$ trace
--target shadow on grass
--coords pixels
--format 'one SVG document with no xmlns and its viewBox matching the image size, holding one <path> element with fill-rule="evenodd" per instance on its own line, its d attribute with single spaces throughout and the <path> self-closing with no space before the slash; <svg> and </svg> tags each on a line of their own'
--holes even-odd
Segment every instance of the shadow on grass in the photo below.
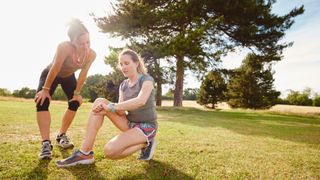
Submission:
<svg viewBox="0 0 320 180">
<path fill-rule="evenodd" d="M 70 149 L 64 149 L 61 147 L 56 148 L 59 150 L 62 156 L 62 159 L 64 159 L 68 157 L 72 154 L 72 150 Z"/>
<path fill-rule="evenodd" d="M 44 160 L 39 160 L 38 164 L 31 172 L 26 175 L 28 176 L 26 176 L 28 180 L 41 179 L 47 179 L 48 177 L 48 166 L 50 162 L 53 159 L 48 159 Z"/>
<path fill-rule="evenodd" d="M 74 177 L 76 177 L 76 179 L 86 179 L 103 180 L 107 178 L 103 176 L 97 168 L 95 164 L 91 164 L 89 165 L 79 165 L 72 167 L 64 168 L 67 170 L 71 172 Z"/>
<path fill-rule="evenodd" d="M 264 136 L 308 144 L 320 144 L 320 118 L 316 117 L 304 117 L 292 115 L 283 115 L 266 113 L 252 112 L 217 111 L 205 111 L 193 108 L 171 108 L 170 109 L 166 108 L 159 109 L 159 114 L 165 114 L 162 120 L 202 127 L 221 127 L 235 132 L 241 134 L 247 135 Z"/>
<path fill-rule="evenodd" d="M 136 174 L 131 176 L 125 175 L 121 177 L 117 178 L 118 179 L 126 180 L 131 179 L 178 179 L 189 180 L 194 179 L 194 178 L 183 172 L 166 163 L 155 160 L 151 160 L 147 162 L 146 163 L 144 167 L 146 171 L 140 174 Z"/>
</svg>

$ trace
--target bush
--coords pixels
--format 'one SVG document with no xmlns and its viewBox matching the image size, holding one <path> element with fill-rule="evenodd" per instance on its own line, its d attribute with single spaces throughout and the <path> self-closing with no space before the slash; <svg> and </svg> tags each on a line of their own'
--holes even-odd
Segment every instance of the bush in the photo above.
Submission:
<svg viewBox="0 0 320 180">
<path fill-rule="evenodd" d="M 11 94 L 15 97 L 20 97 L 30 99 L 34 98 L 35 94 L 36 94 L 36 90 L 35 89 L 31 89 L 27 87 L 24 87 L 20 90 L 14 90 L 13 94 Z"/>
<path fill-rule="evenodd" d="M 320 107 L 320 95 L 318 96 L 316 96 L 313 100 L 313 106 L 315 106 Z"/>
<path fill-rule="evenodd" d="M 4 88 L 0 88 L 0 96 L 11 96 L 11 92 L 8 90 Z"/>
<path fill-rule="evenodd" d="M 310 97 L 310 93 L 306 92 L 306 91 L 301 93 L 297 91 L 291 91 L 288 95 L 286 100 L 288 101 L 290 105 L 295 105 L 308 106 L 312 106 L 313 102 L 311 98 L 308 97 Z"/>
</svg>

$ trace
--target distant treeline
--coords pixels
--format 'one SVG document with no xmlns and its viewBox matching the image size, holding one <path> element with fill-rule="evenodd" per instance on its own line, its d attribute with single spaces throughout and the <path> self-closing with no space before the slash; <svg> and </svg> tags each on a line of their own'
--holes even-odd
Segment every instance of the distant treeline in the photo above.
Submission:
<svg viewBox="0 0 320 180">
<path fill-rule="evenodd" d="M 307 88 L 302 91 L 297 91 L 291 90 L 285 98 L 278 98 L 275 104 L 299 105 L 304 106 L 315 106 L 320 107 L 320 93 L 313 92 L 312 88 Z M 31 89 L 27 87 L 24 87 L 19 90 L 14 90 L 12 93 L 8 90 L 4 88 L 0 88 L 0 96 L 10 96 L 24 98 L 29 99 L 34 98 L 36 91 L 35 89 Z M 199 100 L 199 88 L 186 88 L 183 93 L 183 100 Z M 84 99 L 88 99 L 92 102 L 98 97 L 103 97 L 99 96 L 100 92 L 95 92 L 92 88 L 84 87 L 81 93 Z M 66 97 L 59 85 L 52 99 L 55 100 L 66 100 Z M 173 92 L 174 92 L 171 88 L 165 95 L 161 95 L 163 100 L 173 100 Z"/>
</svg>

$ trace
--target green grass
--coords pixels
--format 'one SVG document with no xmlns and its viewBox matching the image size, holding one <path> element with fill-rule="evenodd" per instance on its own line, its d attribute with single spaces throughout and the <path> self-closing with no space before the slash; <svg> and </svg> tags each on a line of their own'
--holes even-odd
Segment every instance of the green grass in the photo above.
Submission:
<svg viewBox="0 0 320 180">
<path fill-rule="evenodd" d="M 104 144 L 119 132 L 107 119 L 99 133 L 94 147 L 96 164 L 87 166 L 80 166 L 64 169 L 55 167 L 55 161 L 71 154 L 72 150 L 64 151 L 55 146 L 53 151 L 54 155 L 51 161 L 41 161 L 37 159 L 40 146 L 40 137 L 35 118 L 35 106 L 33 102 L 28 101 L 0 100 L 0 130 L 1 134 L 0 143 L 0 179 L 320 179 L 320 117 L 308 117 L 288 115 L 271 114 L 264 112 L 230 111 L 204 111 L 192 108 L 180 108 L 164 107 L 158 109 L 159 128 L 157 137 L 158 145 L 153 159 L 149 162 L 143 162 L 136 160 L 137 153 L 122 160 L 115 161 L 104 158 L 103 151 Z M 71 137 L 77 148 L 81 145 L 85 130 L 86 123 L 91 104 L 85 103 L 80 109 L 69 131 Z M 51 136 L 53 140 L 60 126 L 61 118 L 66 108 L 66 102 L 53 102 L 51 106 L 52 119 L 51 130 Z"/>
</svg>

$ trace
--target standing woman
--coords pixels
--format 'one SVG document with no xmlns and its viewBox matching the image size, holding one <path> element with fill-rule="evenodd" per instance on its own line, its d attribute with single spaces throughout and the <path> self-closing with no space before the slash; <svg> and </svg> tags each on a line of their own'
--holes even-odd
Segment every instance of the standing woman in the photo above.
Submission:
<svg viewBox="0 0 320 180">
<path fill-rule="evenodd" d="M 34 99 L 36 103 L 37 117 L 37 121 L 42 139 L 42 147 L 39 156 L 40 159 L 51 158 L 52 154 L 52 147 L 50 139 L 50 128 L 51 118 L 49 110 L 48 110 L 51 98 L 59 83 L 68 99 L 68 108 L 63 117 L 61 127 L 56 139 L 58 145 L 65 149 L 69 148 L 73 148 L 73 144 L 70 141 L 66 133 L 75 115 L 78 108 L 82 102 L 82 98 L 80 94 L 80 91 L 85 81 L 89 69 L 96 56 L 95 52 L 90 47 L 89 32 L 79 19 L 73 19 L 69 25 L 68 34 L 70 41 L 61 42 L 58 46 L 52 62 L 42 71 L 37 92 Z M 81 69 L 77 80 L 74 73 L 79 69 Z"/>
<path fill-rule="evenodd" d="M 138 159 L 143 160 L 149 160 L 152 158 L 156 145 L 155 137 L 158 125 L 157 120 L 157 115 L 155 107 L 154 84 L 153 78 L 147 74 L 146 69 L 142 60 L 133 50 L 125 49 L 119 54 L 119 63 L 122 73 L 127 79 L 122 82 L 119 89 L 119 98 L 118 103 L 112 103 L 103 98 L 96 99 L 89 117 L 86 134 L 81 149 L 76 151 L 69 157 L 56 163 L 58 167 L 64 167 L 73 166 L 77 164 L 90 164 L 94 162 L 93 151 L 94 142 L 98 131 L 101 127 L 106 116 L 117 128 L 119 128 L 122 132 L 110 140 L 104 147 L 105 156 L 110 159 L 120 159 L 128 156 L 140 150 L 140 155 Z"/>
</svg>

